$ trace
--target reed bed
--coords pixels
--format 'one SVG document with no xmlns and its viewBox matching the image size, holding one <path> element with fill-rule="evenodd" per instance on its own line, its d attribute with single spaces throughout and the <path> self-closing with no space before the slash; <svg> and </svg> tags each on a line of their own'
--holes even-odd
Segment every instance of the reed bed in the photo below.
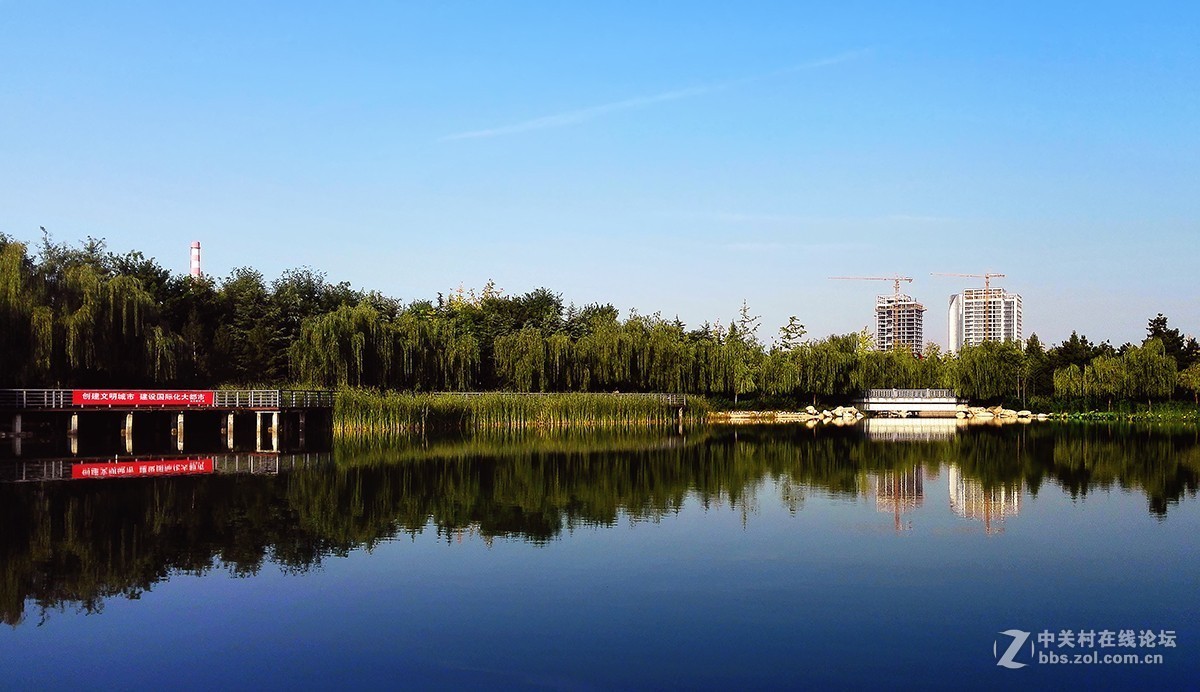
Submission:
<svg viewBox="0 0 1200 692">
<path fill-rule="evenodd" d="M 576 428 L 614 428 L 663 427 L 679 424 L 679 408 L 662 395 L 648 394 L 566 393 L 520 394 L 499 392 L 481 393 L 417 393 L 348 388 L 338 391 L 334 412 L 334 433 L 341 438 L 383 435 L 407 435 L 429 431 L 540 430 L 564 430 Z M 701 421 L 710 408 L 704 398 L 688 396 L 684 416 L 687 421 Z"/>
</svg>

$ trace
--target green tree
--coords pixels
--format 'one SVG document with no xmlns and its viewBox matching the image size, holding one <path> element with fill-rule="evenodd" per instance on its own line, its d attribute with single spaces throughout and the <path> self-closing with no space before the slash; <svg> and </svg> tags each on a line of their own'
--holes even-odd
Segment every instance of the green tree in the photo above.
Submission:
<svg viewBox="0 0 1200 692">
<path fill-rule="evenodd" d="M 1200 362 L 1192 365 L 1185 370 L 1179 373 L 1178 377 L 1179 385 L 1193 393 L 1194 403 L 1200 404 Z"/>
<path fill-rule="evenodd" d="M 1071 336 L 1061 344 L 1049 351 L 1050 366 L 1055 370 L 1073 364 L 1082 369 L 1098 356 L 1103 355 L 1115 355 L 1116 351 L 1108 342 L 1094 344 L 1088 340 L 1086 336 L 1082 336 L 1073 330 Z"/>
<path fill-rule="evenodd" d="M 1200 345 L 1194 337 L 1186 337 L 1176 328 L 1169 328 L 1167 319 L 1161 312 L 1154 317 L 1148 320 L 1146 340 L 1157 339 L 1163 344 L 1164 352 L 1175 361 L 1177 369 L 1181 371 L 1200 361 Z"/>
<path fill-rule="evenodd" d="M 755 392 L 758 385 L 759 366 L 763 356 L 763 347 L 757 336 L 757 332 L 762 316 L 752 315 L 745 299 L 739 310 L 739 315 L 734 321 L 725 337 L 724 346 L 726 361 L 729 365 L 729 387 L 736 405 L 740 395 Z"/>
<path fill-rule="evenodd" d="M 1168 397 L 1174 392 L 1177 382 L 1177 373 L 1175 360 L 1167 354 L 1162 342 L 1157 339 L 1149 339 L 1140 347 L 1132 347 L 1123 356 L 1128 379 L 1127 393 L 1133 397 L 1145 397 L 1148 405 L 1152 407 L 1152 399 Z"/>
<path fill-rule="evenodd" d="M 1126 367 L 1127 363 L 1126 359 L 1113 356 L 1103 355 L 1094 359 L 1088 367 L 1091 371 L 1090 377 L 1085 378 L 1091 388 L 1086 394 L 1106 400 L 1108 408 L 1111 412 L 1113 398 L 1126 394 L 1129 389 L 1129 379 Z"/>
<path fill-rule="evenodd" d="M 966 346 L 959 352 L 956 364 L 956 387 L 960 395 L 970 399 L 987 400 L 997 400 L 1018 394 L 1024 354 L 1017 342 L 1004 342 L 986 341 L 976 346 Z"/>
<path fill-rule="evenodd" d="M 788 317 L 788 323 L 780 328 L 779 332 L 779 336 L 777 344 L 779 348 L 785 351 L 791 351 L 799 347 L 802 343 L 807 331 L 804 325 L 798 321 L 797 316 L 793 315 Z"/>
<path fill-rule="evenodd" d="M 1023 404 L 1027 401 L 1029 395 L 1051 395 L 1054 390 L 1053 378 L 1054 370 L 1052 361 L 1036 333 L 1031 335 L 1026 342 L 1022 372 L 1021 396 Z"/>
<path fill-rule="evenodd" d="M 1084 373 L 1084 369 L 1073 363 L 1065 367 L 1056 369 L 1053 376 L 1054 392 L 1058 397 L 1072 399 L 1086 397 L 1086 389 Z"/>
<path fill-rule="evenodd" d="M 261 272 L 250 268 L 236 268 L 222 284 L 219 291 L 223 305 L 224 320 L 214 334 L 214 345 L 217 357 L 225 366 L 218 372 L 223 380 L 230 380 L 245 384 L 281 380 L 285 373 L 285 350 L 287 346 L 278 310 L 271 300 Z"/>
</svg>

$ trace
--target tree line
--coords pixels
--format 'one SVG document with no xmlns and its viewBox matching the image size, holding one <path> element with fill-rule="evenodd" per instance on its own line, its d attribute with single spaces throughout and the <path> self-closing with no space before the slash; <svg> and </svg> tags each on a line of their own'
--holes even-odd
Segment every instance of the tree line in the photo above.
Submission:
<svg viewBox="0 0 1200 692">
<path fill-rule="evenodd" d="M 760 319 L 745 305 L 726 325 L 714 320 L 691 329 L 679 320 L 631 312 L 623 318 L 612 304 L 564 305 L 561 295 L 545 288 L 509 296 L 489 282 L 481 291 L 460 289 L 411 303 L 327 280 L 324 274 L 308 268 L 289 270 L 270 283 L 254 268 L 238 268 L 222 279 L 175 274 L 136 251 L 118 255 L 93 237 L 73 247 L 45 235 L 36 249 L 0 233 L 0 386 L 206 386 L 294 383 L 325 387 L 351 386 L 424 391 L 657 391 L 701 394 L 728 400 L 826 401 L 850 398 L 869 388 L 953 388 L 973 401 L 1046 402 L 1051 398 L 1077 406 L 1097 406 L 1123 400 L 1149 401 L 1200 396 L 1200 346 L 1159 315 L 1149 320 L 1146 339 L 1139 344 L 1094 343 L 1078 334 L 1049 349 L 1034 335 L 1025 342 L 989 342 L 949 355 L 930 343 L 918 357 L 905 350 L 879 351 L 865 332 L 808 339 L 804 325 L 794 316 L 767 345 L 758 336 Z"/>
</svg>

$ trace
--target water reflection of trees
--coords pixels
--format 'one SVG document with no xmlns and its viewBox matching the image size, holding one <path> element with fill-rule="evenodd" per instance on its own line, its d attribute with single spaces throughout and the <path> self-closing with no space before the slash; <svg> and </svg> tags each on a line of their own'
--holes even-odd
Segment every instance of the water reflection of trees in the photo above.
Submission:
<svg viewBox="0 0 1200 692">
<path fill-rule="evenodd" d="M 510 537 L 541 543 L 581 526 L 612 526 L 621 516 L 654 521 L 676 513 L 690 497 L 705 507 L 726 506 L 746 510 L 764 484 L 772 484 L 785 505 L 797 512 L 808 493 L 856 497 L 866 494 L 882 473 L 905 473 L 922 466 L 934 473 L 948 463 L 983 489 L 1024 485 L 1034 495 L 1048 480 L 1075 497 L 1114 486 L 1144 493 L 1151 513 L 1160 516 L 1200 484 L 1200 445 L 1194 429 L 1031 426 L 977 431 L 940 441 L 875 443 L 853 429 L 763 429 L 713 430 L 687 437 L 662 438 L 643 433 L 451 440 L 399 448 L 389 445 L 339 448 L 331 465 L 298 469 L 276 477 L 235 476 L 0 485 L 0 500 L 8 517 L 0 536 L 0 617 L 11 624 L 23 620 L 27 601 L 45 612 L 65 605 L 92 612 L 114 595 L 134 598 L 171 574 L 226 569 L 237 575 L 252 575 L 270 561 L 288 570 L 308 570 L 327 558 L 403 535 L 431 531 L 449 541 L 467 531 L 485 538 Z"/>
</svg>

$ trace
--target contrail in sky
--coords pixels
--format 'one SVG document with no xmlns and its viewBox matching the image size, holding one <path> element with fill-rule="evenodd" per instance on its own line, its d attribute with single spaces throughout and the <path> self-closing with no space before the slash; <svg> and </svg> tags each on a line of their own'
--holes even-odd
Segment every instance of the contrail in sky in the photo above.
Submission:
<svg viewBox="0 0 1200 692">
<path fill-rule="evenodd" d="M 861 49 L 811 61 L 770 73 L 694 87 L 667 91 L 652 95 L 639 97 L 543 116 L 506 126 L 462 132 L 441 137 L 439 141 L 448 141 L 489 138 L 564 126 L 587 121 L 611 113 L 641 108 L 655 104 L 695 97 L 767 79 L 807 70 L 834 65 L 857 59 L 869 53 L 870 49 Z"/>
</svg>

